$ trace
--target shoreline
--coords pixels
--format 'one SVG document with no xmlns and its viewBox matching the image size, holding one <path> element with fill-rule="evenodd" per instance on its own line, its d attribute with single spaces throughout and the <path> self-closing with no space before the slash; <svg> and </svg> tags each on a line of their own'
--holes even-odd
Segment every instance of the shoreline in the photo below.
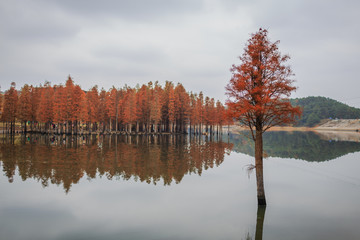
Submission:
<svg viewBox="0 0 360 240">
<path fill-rule="evenodd" d="M 320 132 L 327 132 L 331 131 L 338 132 L 359 132 L 360 130 L 360 125 L 359 128 L 351 128 L 331 127 L 319 127 L 321 126 L 315 127 L 294 127 L 288 126 L 284 127 L 276 126 L 266 130 L 270 132 L 273 131 L 286 131 L 290 132 L 299 131 L 307 132 L 305 131 Z M 248 128 L 237 126 L 239 125 L 232 125 L 234 126 L 230 126 L 230 132 L 234 134 L 235 134 L 240 131 L 245 131 L 249 130 Z"/>
</svg>

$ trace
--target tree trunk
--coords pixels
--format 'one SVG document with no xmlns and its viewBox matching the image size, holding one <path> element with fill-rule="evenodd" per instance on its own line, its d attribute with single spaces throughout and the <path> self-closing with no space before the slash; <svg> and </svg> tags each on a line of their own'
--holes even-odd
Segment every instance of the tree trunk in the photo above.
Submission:
<svg viewBox="0 0 360 240">
<path fill-rule="evenodd" d="M 75 135 L 79 134 L 78 133 L 78 121 L 76 121 L 78 120 L 74 121 L 74 125 L 72 130 L 72 134 Z"/>
<path fill-rule="evenodd" d="M 266 204 L 263 175 L 263 144 L 262 131 L 257 129 L 256 131 L 255 146 L 255 161 L 256 173 L 257 191 L 258 205 L 266 205 Z"/>
<path fill-rule="evenodd" d="M 158 131 L 158 123 L 156 120 L 154 123 L 154 133 L 157 133 Z"/>
<path fill-rule="evenodd" d="M 109 123 L 109 127 L 110 133 L 111 133 L 113 129 L 112 128 L 112 120 L 110 116 Z"/>
<path fill-rule="evenodd" d="M 27 121 L 24 121 L 24 132 L 26 135 L 27 131 Z"/>
</svg>

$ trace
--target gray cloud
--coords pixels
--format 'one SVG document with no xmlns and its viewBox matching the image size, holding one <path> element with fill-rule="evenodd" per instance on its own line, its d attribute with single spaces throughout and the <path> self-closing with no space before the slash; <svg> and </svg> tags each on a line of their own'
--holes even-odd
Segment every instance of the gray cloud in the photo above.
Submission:
<svg viewBox="0 0 360 240">
<path fill-rule="evenodd" d="M 146 0 L 134 0 L 130 1 L 122 0 L 108 0 L 104 1 L 90 0 L 82 0 L 78 1 L 66 0 L 57 0 L 56 2 L 59 7 L 78 15 L 89 17 L 110 17 L 112 16 L 132 21 L 150 21 L 169 16 L 173 17 L 179 15 L 196 12 L 202 9 L 202 0 L 184 0 L 180 1 L 176 0 L 154 0 L 150 1 Z"/>
<path fill-rule="evenodd" d="M 357 26 L 360 21 L 360 17 L 357 11 L 360 7 L 360 3 L 356 1 L 286 1 L 277 0 L 273 1 L 268 1 L 256 2 L 252 7 L 258 11 L 253 11 L 254 15 L 255 25 L 269 29 L 270 37 L 274 40 L 280 39 L 280 50 L 285 53 L 289 53 L 292 57 L 291 64 L 298 80 L 297 84 L 299 87 L 296 96 L 323 95 L 340 100 L 344 100 L 344 94 L 352 96 L 358 96 L 357 92 L 352 86 L 359 86 L 356 77 L 356 70 L 360 65 L 358 58 L 360 51 L 360 47 L 358 43 L 360 40 L 360 33 Z"/>
<path fill-rule="evenodd" d="M 12 41 L 18 44 L 23 43 L 21 44 L 42 43 L 40 44 L 49 43 L 60 42 L 65 39 L 75 36 L 78 32 L 80 28 L 77 24 L 69 20 L 65 14 L 60 11 L 51 8 L 45 2 L 44 5 L 31 4 L 31 2 L 23 1 L 16 2 L 9 4 L 9 1 L 2 1 L 0 4 L 0 32 L 3 40 Z"/>
<path fill-rule="evenodd" d="M 187 90 L 197 92 L 202 91 L 208 95 L 224 101 L 226 97 L 224 88 L 230 77 L 229 69 L 233 63 L 239 64 L 237 57 L 242 54 L 243 48 L 249 36 L 261 27 L 268 28 L 271 41 L 280 40 L 280 52 L 289 54 L 292 58 L 290 62 L 296 75 L 298 90 L 295 96 L 322 95 L 340 100 L 344 99 L 344 93 L 350 98 L 358 97 L 359 84 L 356 71 L 359 67 L 360 37 L 357 24 L 360 20 L 357 12 L 360 7 L 359 1 L 289 1 L 277 0 L 239 1 L 231 0 L 163 1 L 159 0 L 151 1 L 142 0 L 128 1 L 72 1 L 68 0 L 48 1 L 15 1 L 5 0 L 0 3 L 0 82 L 2 91 L 7 89 L 14 80 L 19 88 L 25 83 L 36 85 L 48 80 L 55 84 L 64 83 L 67 75 L 71 74 L 84 89 L 88 89 L 94 85 L 98 85 L 107 89 L 114 85 L 120 87 L 126 84 L 132 86 L 158 80 L 162 83 L 166 80 L 183 83 Z"/>
<path fill-rule="evenodd" d="M 162 60 L 166 58 L 166 57 L 162 50 L 155 47 L 147 46 L 149 47 L 136 48 L 132 49 L 119 47 L 120 46 L 102 46 L 97 49 L 93 51 L 94 57 L 104 59 L 121 60 L 139 63 L 146 63 L 157 62 Z"/>
</svg>

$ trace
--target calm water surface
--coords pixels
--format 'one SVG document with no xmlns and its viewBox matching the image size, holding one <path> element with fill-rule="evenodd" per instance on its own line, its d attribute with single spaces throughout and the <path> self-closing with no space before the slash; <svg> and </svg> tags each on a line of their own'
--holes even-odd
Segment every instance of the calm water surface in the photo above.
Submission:
<svg viewBox="0 0 360 240">
<path fill-rule="evenodd" d="M 247 171 L 247 166 L 253 162 L 253 143 L 243 134 L 221 139 L 191 138 L 185 136 L 137 137 L 114 136 L 70 137 L 66 138 L 36 135 L 8 137 L 0 137 L 0 165 L 2 172 L 0 179 L 0 239 L 139 239 L 322 239 L 360 239 L 360 177 L 358 173 L 360 165 L 360 134 L 352 133 L 346 134 L 299 132 L 290 133 L 280 132 L 265 134 L 264 150 L 267 157 L 264 161 L 265 187 L 268 204 L 266 209 L 257 209 L 255 174 Z"/>
</svg>

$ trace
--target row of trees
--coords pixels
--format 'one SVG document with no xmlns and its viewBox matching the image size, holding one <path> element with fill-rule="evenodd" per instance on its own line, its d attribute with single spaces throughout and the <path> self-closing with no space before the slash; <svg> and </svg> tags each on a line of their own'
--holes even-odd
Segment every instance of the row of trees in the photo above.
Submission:
<svg viewBox="0 0 360 240">
<path fill-rule="evenodd" d="M 66 134 L 99 133 L 157 133 L 161 132 L 178 133 L 212 134 L 222 132 L 222 126 L 228 123 L 226 111 L 222 103 L 211 98 L 203 96 L 202 92 L 196 94 L 187 92 L 181 83 L 175 86 L 172 82 L 166 81 L 164 88 L 156 82 L 134 88 L 126 86 L 119 89 L 113 87 L 107 91 L 103 89 L 99 91 L 96 85 L 88 91 L 82 90 L 80 86 L 75 84 L 69 75 L 65 85 L 52 85 L 48 82 L 38 88 L 25 84 L 20 91 L 16 90 L 15 83 L 12 83 L 10 89 L 5 92 L 4 96 L 0 96 L 0 104 L 1 120 L 7 132 L 15 132 L 15 123 L 21 123 L 21 131 L 25 132 L 29 131 L 34 132 Z"/>
</svg>

